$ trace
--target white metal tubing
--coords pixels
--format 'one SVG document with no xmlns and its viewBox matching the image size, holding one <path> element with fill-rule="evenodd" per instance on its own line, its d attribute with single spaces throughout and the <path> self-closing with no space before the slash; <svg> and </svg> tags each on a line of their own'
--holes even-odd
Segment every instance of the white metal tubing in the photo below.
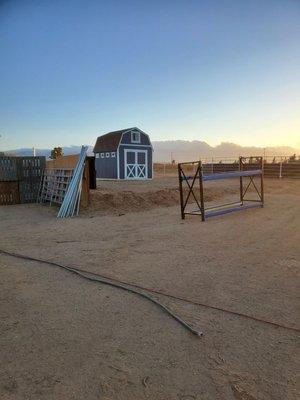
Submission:
<svg viewBox="0 0 300 400">
<path fill-rule="evenodd" d="M 74 170 L 73 175 L 64 198 L 63 202 L 57 216 L 61 218 L 73 216 L 75 211 L 77 207 L 77 214 L 79 210 L 79 205 L 78 203 L 80 200 L 82 181 L 82 177 L 84 169 L 84 164 L 88 147 L 86 146 L 82 146 L 81 152 L 77 163 Z"/>
<path fill-rule="evenodd" d="M 77 190 L 78 192 L 78 177 L 79 179 L 81 172 L 82 174 L 82 168 L 78 168 L 76 172 L 75 178 L 71 183 L 68 199 L 68 203 L 67 201 L 64 210 L 65 216 L 71 216 L 73 215 L 74 207 L 73 203 L 75 202 L 74 198 L 76 195 Z"/>
<path fill-rule="evenodd" d="M 77 204 L 76 215 L 78 215 L 79 214 L 80 202 L 82 190 L 82 178 L 81 176 L 81 181 L 79 186 L 79 190 L 77 198 Z"/>
</svg>

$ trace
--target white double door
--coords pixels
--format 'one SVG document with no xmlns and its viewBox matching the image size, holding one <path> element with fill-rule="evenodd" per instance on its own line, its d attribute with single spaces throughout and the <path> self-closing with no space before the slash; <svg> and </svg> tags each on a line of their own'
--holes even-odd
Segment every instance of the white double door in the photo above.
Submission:
<svg viewBox="0 0 300 400">
<path fill-rule="evenodd" d="M 128 179 L 147 179 L 147 151 L 145 150 L 139 150 L 125 149 L 125 178 Z"/>
</svg>

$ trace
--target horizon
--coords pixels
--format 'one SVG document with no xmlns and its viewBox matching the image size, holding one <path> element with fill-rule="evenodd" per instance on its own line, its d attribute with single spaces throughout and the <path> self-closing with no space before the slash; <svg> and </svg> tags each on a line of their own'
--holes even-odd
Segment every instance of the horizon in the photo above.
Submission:
<svg viewBox="0 0 300 400">
<path fill-rule="evenodd" d="M 132 0 L 103 4 L 97 1 L 49 2 L 42 3 L 35 0 L 24 2 L 13 1 L 0 3 L 0 57 L 7 62 L 0 64 L 0 150 L 6 151 L 24 147 L 49 148 L 94 143 L 98 135 L 129 126 L 137 126 L 149 134 L 153 142 L 175 140 L 202 141 L 216 147 L 223 142 L 250 147 L 277 147 L 288 146 L 300 150 L 300 23 L 300 4 L 291 0 L 255 0 L 251 3 L 229 0 L 225 4 L 214 1 L 172 1 L 145 3 Z"/>
<path fill-rule="evenodd" d="M 213 159 L 218 160 L 231 159 L 235 159 L 240 156 L 248 157 L 263 156 L 267 160 L 279 159 L 281 157 L 289 158 L 295 154 L 300 160 L 300 150 L 295 148 L 285 146 L 271 147 L 240 146 L 234 143 L 223 142 L 215 146 L 211 146 L 207 143 L 202 141 L 194 141 L 174 140 L 172 141 L 153 141 L 152 143 L 154 150 L 154 162 L 157 163 L 163 162 L 164 163 L 174 159 L 179 162 L 196 160 L 197 159 Z M 26 148 L 12 149 L 6 152 L 7 155 L 24 156 L 33 156 L 33 148 Z M 72 146 L 62 146 L 63 155 L 68 156 L 80 153 L 81 146 L 74 145 Z M 49 158 L 51 153 L 52 148 L 35 148 L 34 153 L 38 156 L 44 156 Z M 84 144 L 89 146 L 88 152 L 91 156 L 93 153 L 93 145 L 89 144 Z"/>
<path fill-rule="evenodd" d="M 256 144 L 252 145 L 251 144 L 247 145 L 241 145 L 241 144 L 229 141 L 222 141 L 216 144 L 212 144 L 205 140 L 193 139 L 184 139 L 178 138 L 176 139 L 155 140 L 151 140 L 152 143 L 167 143 L 167 142 L 171 143 L 180 142 L 191 143 L 195 142 L 199 143 L 203 143 L 207 145 L 212 148 L 216 148 L 225 145 L 231 145 L 238 146 L 242 148 L 250 148 L 265 149 L 272 148 L 277 149 L 286 147 L 299 152 L 300 154 L 300 147 L 289 145 L 278 145 L 260 146 Z M 24 149 L 28 150 L 34 147 L 36 151 L 37 150 L 50 150 L 55 147 L 70 148 L 75 147 L 73 148 L 79 147 L 83 145 L 87 145 L 88 146 L 93 147 L 95 143 L 88 143 L 86 142 L 78 144 L 71 144 L 61 145 L 58 143 L 52 146 L 34 146 L 28 145 L 21 146 L 14 148 L 5 148 L 7 149 L 1 147 L 1 136 L 0 138 L 0 151 L 7 152 L 15 151 L 17 150 Z M 96 143 L 97 136 L 95 140 Z"/>
<path fill-rule="evenodd" d="M 151 140 L 152 143 L 171 143 L 182 142 L 191 144 L 195 142 L 207 145 L 211 148 L 215 148 L 220 147 L 223 145 L 228 145 L 237 146 L 243 148 L 255 148 L 263 150 L 264 149 L 273 148 L 277 149 L 286 147 L 300 152 L 300 147 L 291 146 L 287 145 L 269 146 L 247 145 L 241 145 L 237 143 L 227 141 L 223 141 L 219 143 L 215 144 L 211 144 L 204 140 L 192 139 L 193 140 L 179 139 L 169 139 L 165 140 Z M 88 143 L 83 143 L 79 144 L 70 144 L 62 146 L 58 144 L 55 146 L 36 147 L 34 146 L 21 146 L 18 148 L 4 150 L 4 152 L 14 151 L 17 150 L 24 149 L 28 150 L 34 147 L 36 151 L 37 150 L 51 150 L 55 147 L 69 148 L 68 149 L 81 147 L 82 145 L 92 147 L 94 147 L 94 144 Z"/>
</svg>

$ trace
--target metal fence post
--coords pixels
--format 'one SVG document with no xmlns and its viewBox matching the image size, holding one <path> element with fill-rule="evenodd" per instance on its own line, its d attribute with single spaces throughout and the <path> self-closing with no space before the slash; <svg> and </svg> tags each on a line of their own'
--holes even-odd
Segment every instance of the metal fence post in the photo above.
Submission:
<svg viewBox="0 0 300 400">
<path fill-rule="evenodd" d="M 211 165 L 211 172 L 213 175 L 214 171 L 214 166 L 213 162 L 213 158 L 212 156 Z"/>
<path fill-rule="evenodd" d="M 279 174 L 279 178 L 282 178 L 282 156 L 281 158 L 280 165 Z"/>
</svg>

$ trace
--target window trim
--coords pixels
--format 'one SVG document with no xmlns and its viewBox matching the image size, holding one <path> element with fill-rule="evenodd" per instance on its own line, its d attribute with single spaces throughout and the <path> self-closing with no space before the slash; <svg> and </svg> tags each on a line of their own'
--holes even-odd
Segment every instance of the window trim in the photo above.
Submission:
<svg viewBox="0 0 300 400">
<path fill-rule="evenodd" d="M 115 152 L 111 152 L 111 158 L 115 158 L 116 156 Z"/>
<path fill-rule="evenodd" d="M 131 143 L 141 143 L 141 133 L 138 131 L 131 131 Z M 134 135 L 138 135 L 138 139 L 136 140 L 133 139 Z"/>
<path fill-rule="evenodd" d="M 108 152 L 105 153 L 105 158 L 110 158 L 110 153 Z"/>
<path fill-rule="evenodd" d="M 104 153 L 100 153 L 100 157 L 103 158 L 104 158 Z"/>
</svg>

